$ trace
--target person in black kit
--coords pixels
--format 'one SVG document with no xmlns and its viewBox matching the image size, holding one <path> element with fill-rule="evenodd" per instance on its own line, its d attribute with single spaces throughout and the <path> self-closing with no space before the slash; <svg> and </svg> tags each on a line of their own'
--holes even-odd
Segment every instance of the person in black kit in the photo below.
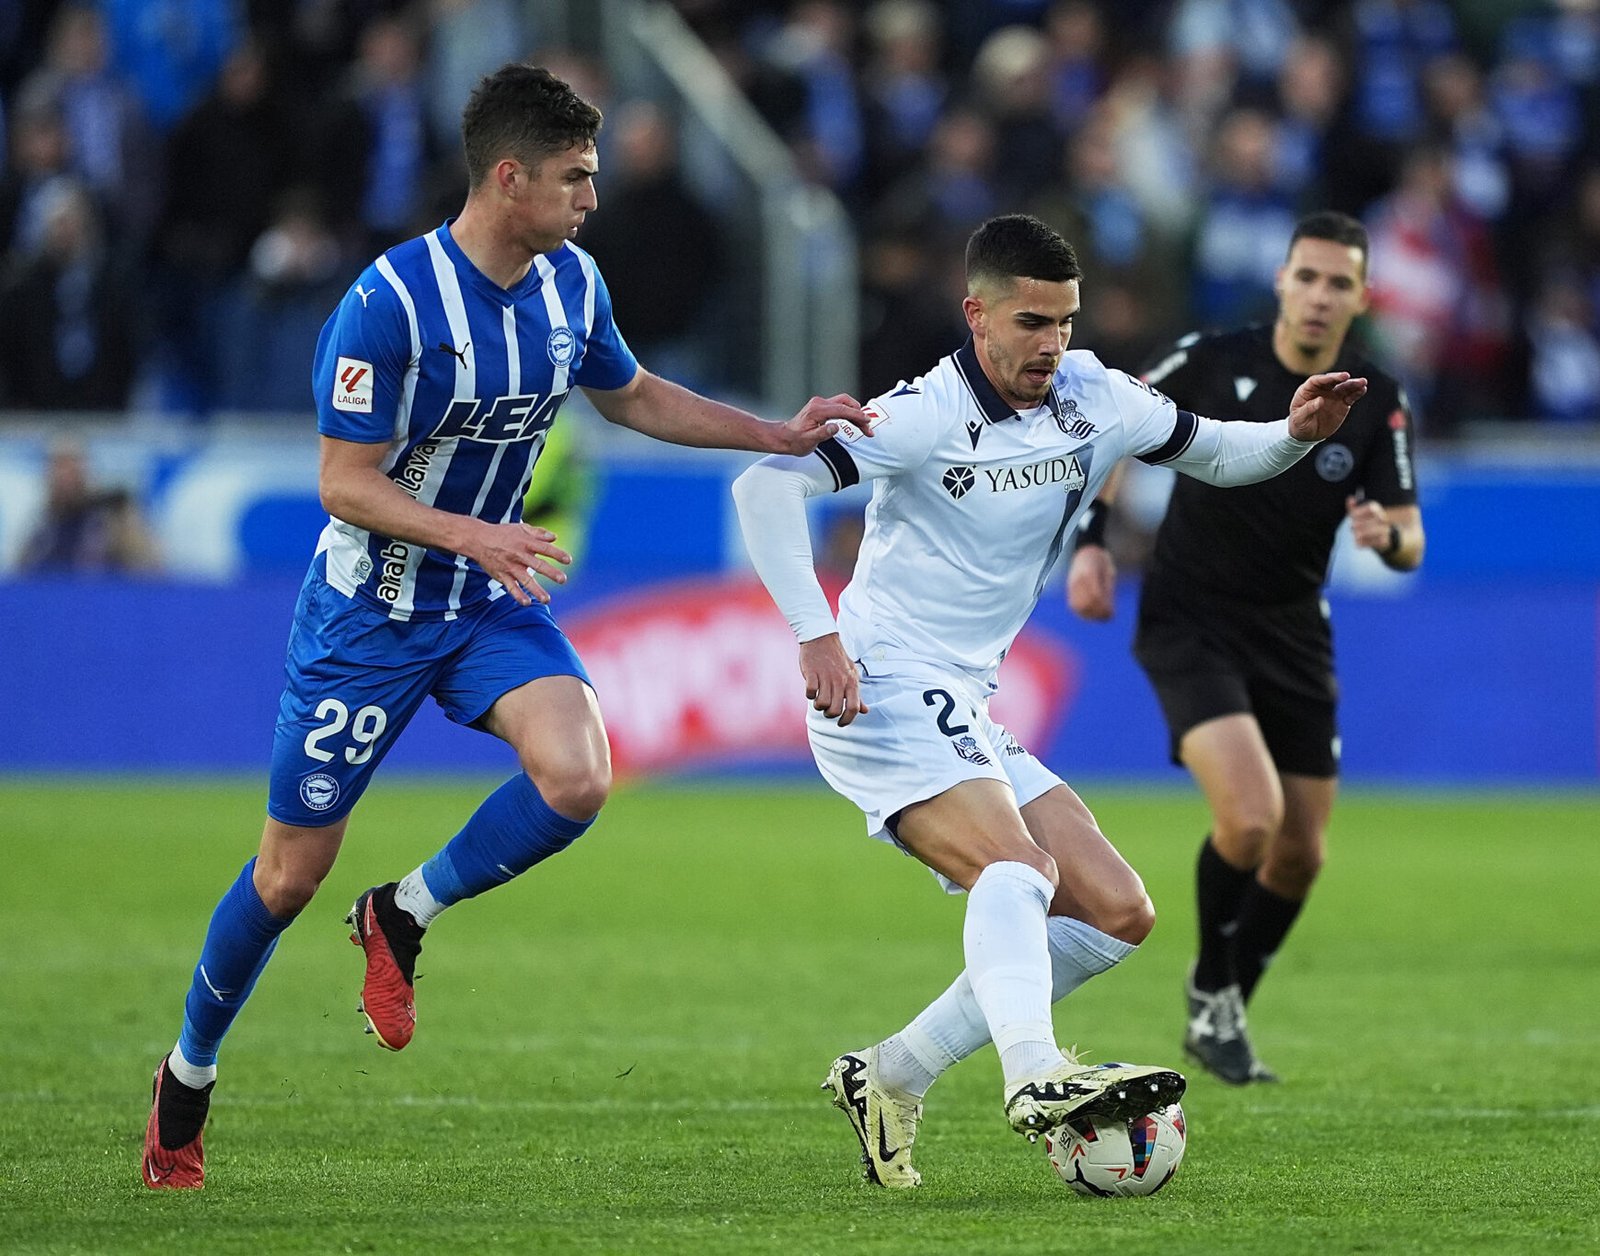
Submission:
<svg viewBox="0 0 1600 1256">
<path fill-rule="evenodd" d="M 1187 1054 L 1222 1080 L 1236 1084 L 1277 1079 L 1256 1057 L 1246 1030 L 1245 1007 L 1304 904 L 1324 858 L 1324 833 L 1336 795 L 1339 754 L 1331 631 L 1321 592 L 1338 526 L 1348 518 L 1356 546 L 1373 550 L 1391 568 L 1410 571 L 1421 563 L 1425 541 L 1413 469 L 1413 422 L 1401 387 L 1346 342 L 1351 322 L 1367 308 L 1367 234 L 1359 222 L 1342 214 L 1317 213 L 1298 222 L 1276 284 L 1276 322 L 1217 335 L 1188 335 L 1150 365 L 1142 377 L 1194 412 L 1267 421 L 1284 414 L 1293 391 L 1311 374 L 1337 369 L 1369 378 L 1369 392 L 1334 439 L 1276 479 L 1224 491 L 1181 476 L 1157 535 L 1140 602 L 1134 653 L 1155 689 L 1170 730 L 1172 760 L 1187 767 L 1206 797 L 1214 823 L 1200 851 L 1197 875 L 1199 953 L 1188 978 Z M 1109 619 L 1116 571 L 1103 542 L 1108 499 L 1105 493 L 1082 529 L 1068 580 L 1068 604 L 1085 619 Z"/>
</svg>

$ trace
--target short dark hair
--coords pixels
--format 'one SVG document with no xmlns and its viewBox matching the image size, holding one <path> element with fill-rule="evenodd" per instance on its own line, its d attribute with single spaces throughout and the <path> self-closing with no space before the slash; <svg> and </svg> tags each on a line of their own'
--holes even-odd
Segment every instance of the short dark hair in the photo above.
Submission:
<svg viewBox="0 0 1600 1256">
<path fill-rule="evenodd" d="M 508 155 L 530 166 L 579 144 L 593 144 L 603 121 L 601 110 L 578 96 L 568 84 L 544 68 L 513 62 L 479 80 L 463 111 L 461 129 L 470 187 L 476 187 L 494 163 Z"/>
<path fill-rule="evenodd" d="M 1017 278 L 1029 278 L 1050 282 L 1081 280 L 1083 273 L 1073 248 L 1059 233 L 1036 217 L 1024 214 L 1009 214 L 988 219 L 969 238 L 964 258 L 969 290 L 985 279 L 1008 281 Z"/>
<path fill-rule="evenodd" d="M 1324 240 L 1359 249 L 1362 256 L 1362 274 L 1365 275 L 1369 256 L 1369 237 L 1366 229 L 1360 221 L 1348 215 L 1332 211 L 1321 211 L 1303 217 L 1296 224 L 1287 250 L 1291 253 L 1296 242 L 1304 238 Z"/>
</svg>

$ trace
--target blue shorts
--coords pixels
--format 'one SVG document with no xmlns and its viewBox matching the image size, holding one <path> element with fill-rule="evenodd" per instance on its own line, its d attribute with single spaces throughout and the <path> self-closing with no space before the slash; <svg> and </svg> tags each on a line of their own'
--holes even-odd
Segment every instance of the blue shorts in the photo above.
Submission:
<svg viewBox="0 0 1600 1256">
<path fill-rule="evenodd" d="M 268 815 L 281 823 L 305 827 L 327 826 L 349 814 L 391 746 L 430 693 L 453 722 L 474 726 L 502 695 L 532 680 L 549 676 L 574 676 L 593 686 L 577 654 L 545 605 L 520 606 L 510 595 L 487 602 L 450 621 L 401 622 L 333 589 L 314 568 L 302 586 L 288 645 L 286 686 L 281 699 L 270 773 Z"/>
</svg>

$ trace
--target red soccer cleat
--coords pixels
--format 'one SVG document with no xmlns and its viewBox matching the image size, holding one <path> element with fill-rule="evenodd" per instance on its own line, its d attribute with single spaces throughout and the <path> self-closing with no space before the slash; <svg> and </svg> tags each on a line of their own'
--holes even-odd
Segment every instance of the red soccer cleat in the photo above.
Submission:
<svg viewBox="0 0 1600 1256">
<path fill-rule="evenodd" d="M 410 1042 L 415 1028 L 414 971 L 423 932 L 408 915 L 394 904 L 396 882 L 372 888 L 359 896 L 346 920 L 355 930 L 350 940 L 363 949 L 367 960 L 359 1010 L 367 1019 L 369 1032 L 375 1034 L 383 1047 L 398 1052 Z"/>
<path fill-rule="evenodd" d="M 152 1094 L 152 1107 L 145 1134 L 142 1179 L 150 1189 L 201 1189 L 204 1184 L 204 1156 L 202 1136 L 214 1082 L 198 1089 L 186 1086 L 174 1077 L 164 1056 L 154 1075 Z"/>
</svg>

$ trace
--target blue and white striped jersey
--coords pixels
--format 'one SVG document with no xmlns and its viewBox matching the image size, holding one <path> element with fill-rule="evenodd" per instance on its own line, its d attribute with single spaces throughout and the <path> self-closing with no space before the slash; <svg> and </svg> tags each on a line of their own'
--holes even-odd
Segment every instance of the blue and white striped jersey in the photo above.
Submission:
<svg viewBox="0 0 1600 1256">
<path fill-rule="evenodd" d="M 572 386 L 616 390 L 634 378 L 638 364 L 614 323 L 610 296 L 591 256 L 570 243 L 537 258 L 524 281 L 507 291 L 479 272 L 452 238 L 448 221 L 435 231 L 392 248 L 366 269 L 329 318 L 320 335 L 312 374 L 320 434 L 343 440 L 391 445 L 381 470 L 417 500 L 440 509 L 497 523 L 516 520 L 547 433 Z M 385 537 L 333 517 L 320 538 L 316 560 L 330 585 L 399 620 L 452 619 L 463 609 L 506 593 L 468 558 Z"/>
</svg>

